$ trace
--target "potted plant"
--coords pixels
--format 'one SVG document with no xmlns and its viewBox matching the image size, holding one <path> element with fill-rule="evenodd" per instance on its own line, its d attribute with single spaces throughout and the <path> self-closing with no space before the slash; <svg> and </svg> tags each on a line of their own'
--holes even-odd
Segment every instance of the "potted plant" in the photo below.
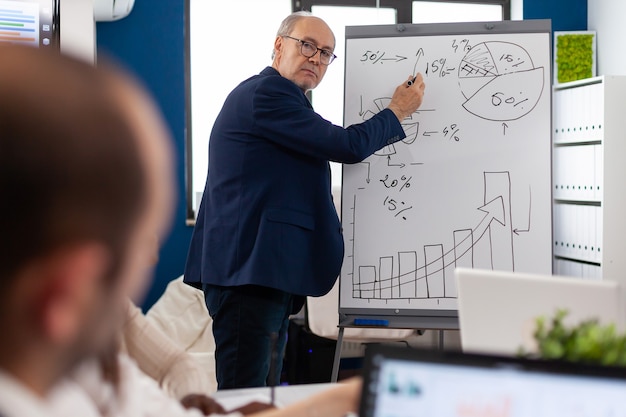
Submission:
<svg viewBox="0 0 626 417">
<path fill-rule="evenodd" d="M 534 335 L 538 348 L 538 355 L 543 359 L 571 361 L 597 365 L 626 366 L 626 335 L 618 333 L 614 324 L 603 325 L 594 319 L 586 320 L 574 326 L 565 326 L 564 320 L 568 313 L 564 310 L 559 310 L 551 320 L 544 317 L 536 318 L 536 328 Z"/>
</svg>

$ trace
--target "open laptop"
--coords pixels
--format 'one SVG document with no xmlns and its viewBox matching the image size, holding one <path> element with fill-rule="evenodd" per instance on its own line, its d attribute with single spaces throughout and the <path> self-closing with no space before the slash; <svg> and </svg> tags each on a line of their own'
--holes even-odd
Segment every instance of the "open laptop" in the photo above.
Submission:
<svg viewBox="0 0 626 417">
<path fill-rule="evenodd" d="M 364 378 L 359 417 L 444 417 L 452 416 L 475 417 L 502 417 L 506 416 L 525 417 L 586 416 L 626 416 L 626 373 L 623 368 L 607 368 L 584 366 L 571 363 L 538 361 L 515 358 L 436 351 L 429 351 L 378 345 L 372 345 L 365 351 Z"/>
<path fill-rule="evenodd" d="M 586 281 L 579 279 L 556 276 L 457 268 L 455 272 L 458 295 L 458 309 L 462 350 L 466 352 L 471 352 L 514 355 L 519 352 L 520 346 L 526 352 L 536 352 L 536 346 L 533 335 L 538 317 L 552 318 L 558 309 L 566 309 L 569 313 L 565 320 L 566 325 L 573 325 L 587 319 L 596 318 L 603 324 L 615 323 L 618 330 L 622 330 L 625 316 L 623 296 L 618 283 L 609 281 Z"/>
</svg>

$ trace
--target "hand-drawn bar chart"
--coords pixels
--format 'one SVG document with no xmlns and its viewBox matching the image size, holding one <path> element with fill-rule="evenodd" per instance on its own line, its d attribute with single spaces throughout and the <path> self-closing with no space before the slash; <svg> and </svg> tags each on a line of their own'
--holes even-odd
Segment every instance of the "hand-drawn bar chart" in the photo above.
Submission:
<svg viewBox="0 0 626 417">
<path fill-rule="evenodd" d="M 353 298 L 364 299 L 399 300 L 456 298 L 457 294 L 453 275 L 454 267 L 479 267 L 487 269 L 514 270 L 513 232 L 511 214 L 511 180 L 509 172 L 484 172 L 484 194 L 482 204 L 478 204 L 477 209 L 485 214 L 475 227 L 451 231 L 453 246 L 447 249 L 442 243 L 423 244 L 420 250 L 407 250 L 381 256 L 370 264 L 353 265 Z M 353 197 L 353 228 L 358 221 L 358 194 Z M 352 251 L 359 252 L 355 242 Z"/>
<path fill-rule="evenodd" d="M 36 47 L 39 47 L 39 2 L 28 2 L 6 1 L 0 1 L 0 41 L 18 44 L 25 44 Z"/>
</svg>

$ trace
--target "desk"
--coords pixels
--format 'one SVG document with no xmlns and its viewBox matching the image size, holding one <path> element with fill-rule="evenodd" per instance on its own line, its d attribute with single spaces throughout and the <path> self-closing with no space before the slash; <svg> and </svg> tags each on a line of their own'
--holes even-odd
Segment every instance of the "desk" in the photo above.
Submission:
<svg viewBox="0 0 626 417">
<path fill-rule="evenodd" d="M 250 388 L 226 390 L 218 391 L 212 395 L 226 410 L 237 408 L 250 402 L 255 401 L 270 403 L 271 399 L 271 392 L 269 387 L 259 387 L 257 388 Z M 275 389 L 275 402 L 278 407 L 283 407 L 302 400 L 336 385 L 332 383 L 320 383 L 318 384 L 308 384 L 285 386 L 277 386 Z"/>
</svg>

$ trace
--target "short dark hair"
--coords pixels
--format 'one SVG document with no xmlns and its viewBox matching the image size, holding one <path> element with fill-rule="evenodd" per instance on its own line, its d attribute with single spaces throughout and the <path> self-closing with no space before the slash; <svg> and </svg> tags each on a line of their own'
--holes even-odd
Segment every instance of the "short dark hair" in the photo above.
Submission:
<svg viewBox="0 0 626 417">
<path fill-rule="evenodd" d="M 51 52 L 46 52 L 32 48 L 1 45 L 0 53 L 0 290 L 5 287 L 15 274 L 30 261 L 57 249 L 86 241 L 100 241 L 110 252 L 109 276 L 113 277 L 124 260 L 127 242 L 147 200 L 147 179 L 138 144 L 128 116 L 123 114 L 112 88 L 115 77 L 107 70 L 99 70 L 86 63 Z"/>
</svg>

